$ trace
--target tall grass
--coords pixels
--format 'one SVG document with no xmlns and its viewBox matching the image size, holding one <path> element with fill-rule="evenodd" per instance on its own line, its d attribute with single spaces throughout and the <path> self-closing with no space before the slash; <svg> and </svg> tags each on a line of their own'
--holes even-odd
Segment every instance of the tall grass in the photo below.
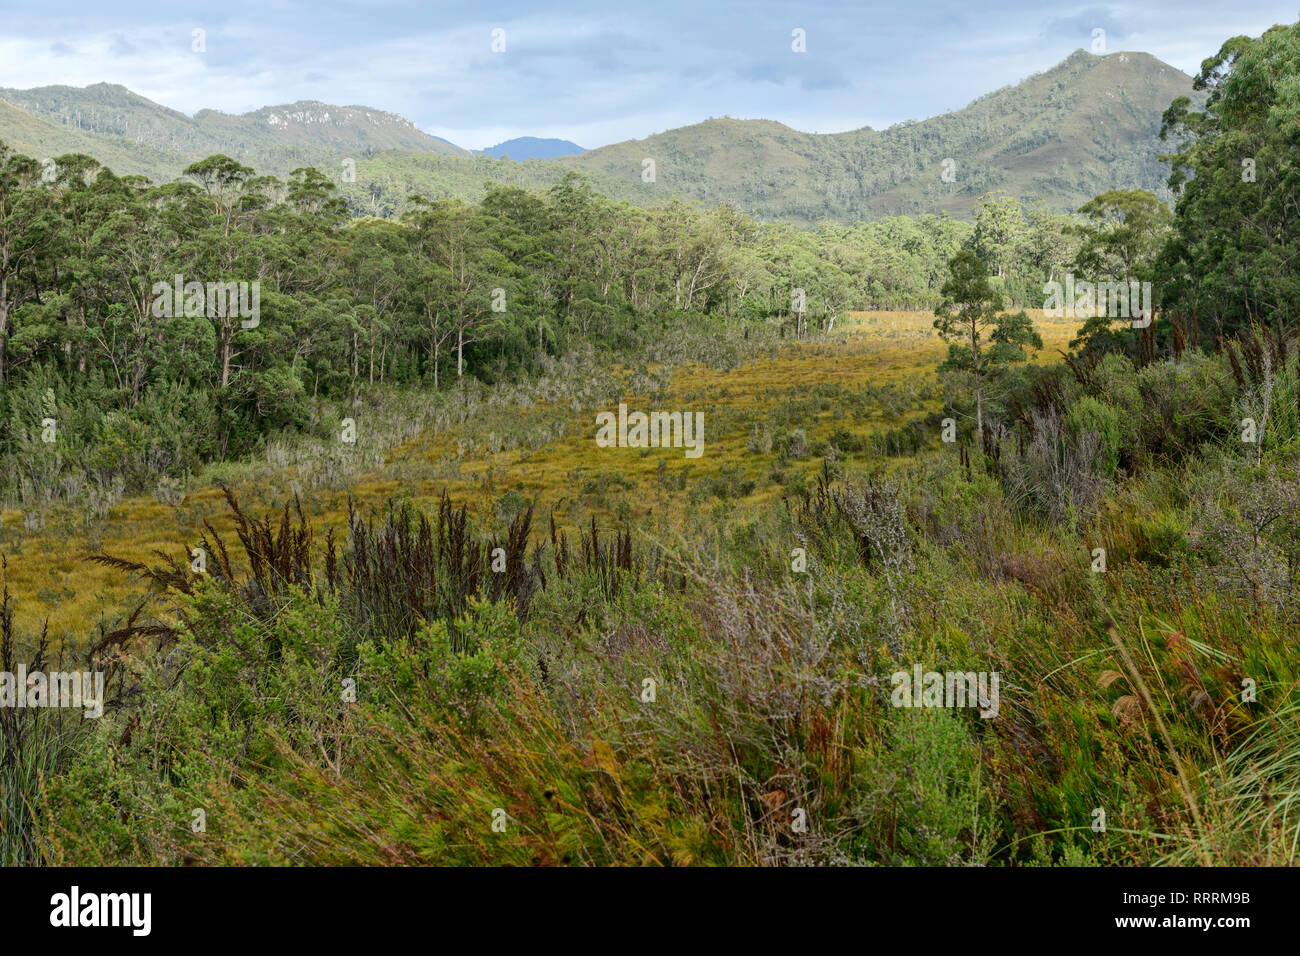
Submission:
<svg viewBox="0 0 1300 956">
<path fill-rule="evenodd" d="M 43 791 L 45 784 L 59 774 L 73 756 L 80 715 L 66 717 L 63 709 L 0 707 L 0 866 L 22 865 L 38 862 L 42 856 Z M 0 562 L 0 671 L 15 675 L 21 659 L 28 673 L 46 669 L 49 645 L 47 635 L 43 632 L 33 655 L 25 658 L 18 646 L 14 623 L 14 602 L 6 578 L 7 562 Z M 26 693 L 26 687 L 16 689 L 20 693 Z"/>
</svg>

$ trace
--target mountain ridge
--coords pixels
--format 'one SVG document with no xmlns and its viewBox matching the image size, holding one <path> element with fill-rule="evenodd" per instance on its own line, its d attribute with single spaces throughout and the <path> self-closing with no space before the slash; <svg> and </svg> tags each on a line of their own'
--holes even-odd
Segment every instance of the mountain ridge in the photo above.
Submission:
<svg viewBox="0 0 1300 956">
<path fill-rule="evenodd" d="M 476 152 L 496 158 L 507 157 L 521 161 L 529 159 L 549 159 L 584 152 L 584 148 L 570 141 L 556 138 L 542 138 L 531 136 L 522 136 L 513 138 Z"/>
<path fill-rule="evenodd" d="M 818 219 L 944 211 L 968 213 L 979 194 L 999 187 L 1046 200 L 1052 207 L 1076 206 L 1097 193 L 1126 183 L 1161 193 L 1167 173 L 1156 158 L 1161 113 L 1176 95 L 1195 96 L 1190 76 L 1146 53 L 1123 51 L 1101 56 L 1078 50 L 1054 67 L 973 99 L 966 107 L 922 120 L 903 121 L 879 131 L 868 126 L 841 133 L 804 133 L 773 120 L 711 119 L 640 139 L 600 147 L 558 162 L 628 180 L 640 178 L 644 159 L 655 159 L 656 182 L 697 199 L 715 198 L 719 192 L 744 208 L 766 208 L 771 218 Z M 1090 144 L 1097 158 L 1076 163 L 1083 171 L 1057 171 L 1061 152 L 1087 153 Z M 945 159 L 953 160 L 955 179 L 947 183 L 942 174 Z M 1128 166 L 1125 176 L 1103 175 L 1104 166 Z M 1050 114 L 1059 114 L 1061 136 L 1051 136 Z M 996 148 L 1000 136 L 1016 145 L 1014 150 Z M 1111 133 L 1100 130 L 1108 117 L 1114 125 Z M 1125 164 L 1124 150 L 1140 153 Z M 1037 109 L 1024 102 L 1029 95 L 1038 99 Z"/>
<path fill-rule="evenodd" d="M 224 153 L 262 172 L 285 176 L 295 167 L 313 165 L 334 176 L 355 212 L 393 215 L 401 211 L 410 195 L 478 197 L 485 181 L 544 189 L 572 170 L 584 174 L 601 193 L 643 205 L 673 197 L 729 202 L 760 218 L 808 224 L 931 212 L 968 216 L 979 195 L 999 188 L 1057 211 L 1071 210 L 1107 188 L 1146 188 L 1168 199 L 1158 133 L 1161 114 L 1176 95 L 1198 99 L 1188 75 L 1146 53 L 1123 51 L 1101 56 L 1079 50 L 1049 69 L 976 97 L 965 107 L 921 120 L 905 120 L 880 130 L 867 126 L 841 133 L 806 133 L 772 119 L 711 118 L 644 137 L 565 155 L 527 156 L 528 147 L 568 143 L 524 136 L 475 153 L 419 130 L 415 123 L 388 110 L 301 100 L 233 115 L 208 108 L 187 116 L 113 83 L 0 90 L 0 140 L 21 151 L 86 152 L 118 171 L 166 181 L 206 154 Z M 343 184 L 339 167 L 350 159 L 356 167 L 358 180 Z M 645 181 L 646 159 L 654 160 L 654 181 Z"/>
<path fill-rule="evenodd" d="M 314 100 L 265 106 L 239 115 L 206 108 L 191 116 L 162 105 L 117 84 L 99 83 L 85 87 L 51 86 L 22 90 L 0 88 L 0 99 L 55 128 L 79 136 L 84 148 L 76 150 L 97 156 L 105 144 L 129 151 L 141 146 L 155 151 L 116 171 L 138 173 L 159 181 L 176 177 L 190 162 L 221 152 L 261 171 L 286 176 L 294 167 L 306 165 L 336 166 L 344 159 L 358 160 L 391 149 L 414 149 L 438 155 L 469 157 L 469 151 L 420 131 L 415 123 L 398 114 L 363 106 L 338 106 Z M 0 139 L 8 140 L 5 126 L 0 124 Z"/>
</svg>

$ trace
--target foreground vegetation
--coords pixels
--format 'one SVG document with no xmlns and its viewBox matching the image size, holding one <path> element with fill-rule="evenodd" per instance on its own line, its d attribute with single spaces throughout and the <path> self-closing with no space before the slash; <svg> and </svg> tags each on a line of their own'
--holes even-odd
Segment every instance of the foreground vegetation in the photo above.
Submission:
<svg viewBox="0 0 1300 956">
<path fill-rule="evenodd" d="M 282 508 L 251 512 L 236 494 L 198 509 L 213 522 L 164 560 L 101 557 L 105 572 L 141 581 L 145 609 L 103 626 L 86 654 L 111 672 L 109 715 L 87 722 L 58 711 L 24 711 L 22 736 L 5 742 L 29 776 L 8 785 L 10 829 L 30 840 L 26 858 L 56 862 L 469 863 L 1293 863 L 1297 509 L 1295 344 L 1279 344 L 1278 415 L 1262 450 L 1241 443 L 1232 426 L 1251 390 L 1249 360 L 1224 354 L 1136 368 L 1115 356 L 1082 383 L 1064 365 L 1033 365 L 1002 400 L 1025 399 L 1036 437 L 986 458 L 940 440 L 921 409 L 922 446 L 890 457 L 881 428 L 861 430 L 859 454 L 851 434 L 791 448 L 792 433 L 726 453 L 710 475 L 673 489 L 682 461 L 638 472 L 636 450 L 605 451 L 629 478 L 591 487 L 583 526 L 534 511 L 525 495 L 469 493 L 474 511 L 422 496 L 310 521 L 277 491 Z M 1000 715 L 890 707 L 890 674 L 913 667 L 999 672 L 1003 683 Z M 746 476 L 785 469 L 801 476 L 780 486 Z M 190 572 L 190 546 L 210 554 L 206 576 Z M 696 515 L 658 522 L 655 512 L 676 502 Z"/>
</svg>

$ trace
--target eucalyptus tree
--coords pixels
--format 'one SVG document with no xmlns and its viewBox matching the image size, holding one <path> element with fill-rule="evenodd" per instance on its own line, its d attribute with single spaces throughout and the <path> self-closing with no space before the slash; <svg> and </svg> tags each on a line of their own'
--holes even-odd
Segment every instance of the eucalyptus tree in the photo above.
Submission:
<svg viewBox="0 0 1300 956">
<path fill-rule="evenodd" d="M 939 367 L 940 372 L 952 372 L 970 376 L 975 400 L 977 442 L 982 448 L 985 399 L 989 381 L 1011 365 L 1026 360 L 1026 347 L 1042 349 L 1042 338 L 1034 329 L 1025 312 L 1010 315 L 1002 312 L 1003 298 L 990 284 L 988 267 L 972 250 L 962 250 L 950 262 L 951 278 L 941 287 L 942 302 L 936 309 L 934 326 L 949 347 L 948 357 Z"/>
<path fill-rule="evenodd" d="M 415 210 L 406 219 L 416 231 L 415 245 L 421 259 L 428 267 L 424 274 L 430 282 L 430 292 L 436 294 L 434 311 L 437 323 L 433 336 L 435 344 L 450 335 L 454 335 L 458 381 L 465 373 L 465 349 L 478 341 L 505 320 L 497 318 L 504 296 L 508 262 L 494 243 L 496 220 L 457 200 L 428 201 L 416 196 L 412 201 Z M 447 329 L 440 337 L 436 329 Z"/>
<path fill-rule="evenodd" d="M 1177 196 L 1172 234 L 1161 256 L 1158 279 L 1166 306 L 1192 315 L 1192 321 L 1212 335 L 1230 333 L 1259 321 L 1279 329 L 1295 323 L 1300 309 L 1300 184 L 1295 160 L 1300 144 L 1300 103 L 1295 91 L 1300 78 L 1300 24 L 1273 26 L 1259 38 L 1240 36 L 1227 40 L 1216 54 L 1204 61 L 1193 86 L 1208 93 L 1203 112 L 1192 109 L 1189 97 L 1178 97 L 1164 114 L 1161 136 L 1173 141 L 1171 187 Z"/>
<path fill-rule="evenodd" d="M 1027 228 L 1021 201 L 1000 189 L 978 197 L 975 209 L 975 230 L 973 239 L 976 253 L 996 270 L 996 276 L 1002 280 L 1016 258 L 1027 235 Z"/>
<path fill-rule="evenodd" d="M 1078 210 L 1084 221 L 1069 226 L 1069 233 L 1080 240 L 1073 266 L 1095 283 L 1106 281 L 1121 284 L 1126 290 L 1132 282 L 1149 282 L 1153 277 L 1156 260 L 1167 238 L 1172 217 L 1167 207 L 1152 193 L 1142 190 L 1110 190 L 1094 198 Z M 1129 314 L 1119 317 L 1125 323 L 1117 329 L 1116 319 L 1098 291 L 1097 313 L 1086 318 L 1071 346 L 1085 351 L 1100 352 L 1131 348 L 1139 335 L 1129 321 L 1136 310 L 1130 293 Z M 1153 335 L 1148 322 L 1141 334 Z"/>
<path fill-rule="evenodd" d="M 38 188 L 43 168 L 32 158 L 14 153 L 0 142 L 0 384 L 4 384 L 7 378 L 8 359 L 7 354 L 14 313 L 27 300 L 37 295 L 38 289 L 21 277 L 33 270 L 49 239 L 48 219 L 49 193 Z"/>
<path fill-rule="evenodd" d="M 155 309 L 155 289 L 161 282 L 170 288 L 178 263 L 179 238 L 170 217 L 161 214 L 163 207 L 177 199 L 177 191 L 137 181 L 128 183 L 128 189 L 118 197 L 114 209 L 92 234 L 88 248 L 98 280 L 99 320 L 88 329 L 90 344 L 96 355 L 110 366 L 114 380 L 125 396 L 127 407 L 133 407 L 139 400 L 152 364 L 167 352 L 167 326 L 185 311 Z M 170 311 L 171 315 L 155 316 L 159 311 Z"/>
</svg>

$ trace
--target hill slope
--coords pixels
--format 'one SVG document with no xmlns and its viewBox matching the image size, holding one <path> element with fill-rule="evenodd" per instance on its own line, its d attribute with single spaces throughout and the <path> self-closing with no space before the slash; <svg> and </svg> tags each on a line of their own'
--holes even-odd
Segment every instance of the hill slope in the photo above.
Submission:
<svg viewBox="0 0 1300 956">
<path fill-rule="evenodd" d="M 838 134 L 807 134 L 768 120 L 716 119 L 649 137 L 600 148 L 558 162 L 583 171 L 598 171 L 619 179 L 640 180 L 643 158 L 654 158 L 658 186 L 702 199 L 728 200 L 763 217 L 808 221 L 943 211 L 966 215 L 980 194 L 999 187 L 1028 200 L 1044 200 L 1054 209 L 1071 210 L 1104 189 L 1141 187 L 1162 193 L 1168 170 L 1156 158 L 1161 114 L 1175 96 L 1192 94 L 1191 77 L 1145 53 L 1121 53 L 1100 57 L 1079 50 L 1053 69 L 975 100 L 962 110 L 878 131 L 869 128 Z M 947 158 L 955 161 L 955 182 L 945 182 L 941 175 Z"/>
<path fill-rule="evenodd" d="M 283 175 L 302 165 L 318 165 L 329 170 L 348 158 L 359 160 L 388 150 L 401 149 L 451 156 L 469 156 L 467 151 L 420 131 L 411 121 L 394 114 L 359 106 L 340 107 L 313 101 L 268 107 L 239 116 L 206 109 L 191 117 L 158 104 L 115 84 L 97 84 L 84 88 L 54 86 L 25 90 L 0 89 L 0 99 L 22 109 L 26 114 L 70 135 L 80 151 L 92 154 L 119 172 L 142 173 L 156 179 L 171 179 L 193 161 L 221 152 L 261 171 Z M 7 113 L 0 117 L 0 140 L 19 142 L 23 121 Z M 108 159 L 110 149 L 117 150 L 118 161 Z"/>
<path fill-rule="evenodd" d="M 558 141 L 523 137 L 475 155 L 425 133 L 400 116 L 364 107 L 340 107 L 313 101 L 266 108 L 238 116 L 205 110 L 190 118 L 113 84 L 0 91 L 0 100 L 15 105 L 0 110 L 0 140 L 39 157 L 73 151 L 90 153 L 120 173 L 143 173 L 158 181 L 173 178 L 192 161 L 223 152 L 262 172 L 283 176 L 298 166 L 315 165 L 341 181 L 339 165 L 346 158 L 357 162 L 357 180 L 342 189 L 355 212 L 384 215 L 399 213 L 410 195 L 479 197 L 487 181 L 545 188 L 570 171 L 585 173 L 600 192 L 646 206 L 677 194 L 705 201 L 728 201 L 759 217 L 805 223 L 944 211 L 966 217 L 979 195 L 998 188 L 1058 211 L 1072 210 L 1107 188 L 1146 188 L 1166 198 L 1167 168 L 1157 160 L 1160 116 L 1174 97 L 1193 94 L 1189 76 L 1145 53 L 1090 54 L 1080 50 L 1050 70 L 979 98 L 965 108 L 919 122 L 833 134 L 807 134 L 769 120 L 716 119 L 572 155 L 555 155 Z M 655 160 L 656 182 L 642 182 L 643 159 Z M 556 158 L 532 158 L 540 149 Z"/>
<path fill-rule="evenodd" d="M 170 178 L 169 172 L 174 163 L 173 154 L 143 144 L 121 145 L 108 141 L 101 137 L 72 128 L 56 125 L 0 99 L 0 140 L 14 151 L 41 160 L 64 154 L 79 153 L 90 155 L 122 174 L 141 174 L 156 178 Z"/>
</svg>

